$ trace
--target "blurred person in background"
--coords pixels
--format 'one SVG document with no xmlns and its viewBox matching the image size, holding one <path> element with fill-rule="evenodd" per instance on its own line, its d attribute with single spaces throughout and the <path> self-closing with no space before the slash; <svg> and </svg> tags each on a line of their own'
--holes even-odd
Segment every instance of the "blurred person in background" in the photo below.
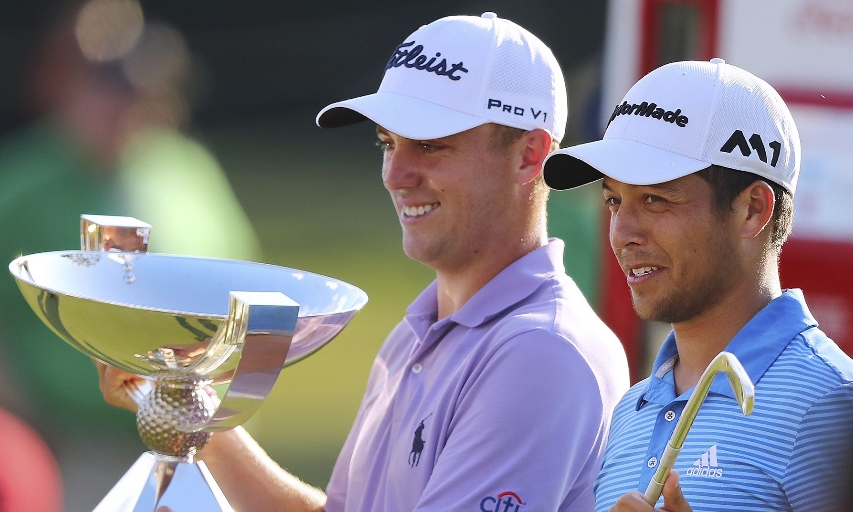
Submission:
<svg viewBox="0 0 853 512">
<path fill-rule="evenodd" d="M 3 462 L 0 466 L 0 512 L 61 512 L 63 508 L 63 491 L 60 470 L 52 453 L 40 435 L 29 425 L 8 412 L 0 409 L 0 458 Z"/>
<path fill-rule="evenodd" d="M 424 26 L 395 48 L 378 93 L 330 105 L 316 119 L 321 127 L 341 126 L 369 119 L 377 124 L 378 145 L 383 151 L 382 177 L 402 226 L 404 251 L 411 258 L 435 270 L 436 278 L 408 308 L 408 313 L 387 338 L 374 363 L 361 407 L 324 494 L 282 469 L 240 428 L 215 434 L 199 454 L 237 510 L 301 511 L 514 510 L 523 505 L 531 510 L 588 510 L 592 505 L 592 483 L 600 463 L 613 406 L 628 386 L 627 362 L 619 341 L 599 320 L 563 267 L 563 241 L 546 237 L 546 190 L 541 175 L 544 158 L 562 137 L 568 112 L 563 76 L 552 53 L 538 38 L 512 22 L 487 12 L 480 17 L 454 15 Z M 139 377 L 113 368 L 100 366 L 102 391 L 108 403 L 136 410 L 123 385 Z"/>
<path fill-rule="evenodd" d="M 147 22 L 136 0 L 94 0 L 71 5 L 49 26 L 32 58 L 27 83 L 27 100 L 34 122 L 0 142 L 0 260 L 7 263 L 21 254 L 80 248 L 80 214 L 132 215 L 153 225 L 151 251 L 250 260 L 261 259 L 260 247 L 253 228 L 237 200 L 222 169 L 209 151 L 181 131 L 189 124 L 194 63 L 180 33 L 167 25 Z M 72 438 L 113 437 L 136 453 L 140 447 L 134 423 L 103 404 L 88 360 L 49 331 L 28 308 L 11 278 L 0 281 L 0 354 L 5 379 L 11 389 L 0 396 L 5 406 L 34 425 L 54 447 Z"/>
</svg>

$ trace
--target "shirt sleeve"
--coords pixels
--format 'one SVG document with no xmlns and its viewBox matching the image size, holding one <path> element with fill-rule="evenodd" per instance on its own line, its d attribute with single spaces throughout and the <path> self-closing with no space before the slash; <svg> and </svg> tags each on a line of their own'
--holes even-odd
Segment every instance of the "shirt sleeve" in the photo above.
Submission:
<svg viewBox="0 0 853 512">
<path fill-rule="evenodd" d="M 598 384 L 590 366 L 572 343 L 550 331 L 535 329 L 512 337 L 476 368 L 468 380 L 454 413 L 447 439 L 416 509 L 421 512 L 454 510 L 515 511 L 520 503 L 526 511 L 551 510 L 589 510 L 593 508 L 592 485 L 598 470 L 609 416 L 604 410 Z"/>
<path fill-rule="evenodd" d="M 845 501 L 853 473 L 853 464 L 850 457 L 853 453 L 853 436 L 850 432 L 850 427 L 853 423 L 853 384 L 848 383 L 834 389 L 815 402 L 802 419 L 783 483 L 793 512 L 833 512 L 850 509 L 839 505 Z"/>
</svg>

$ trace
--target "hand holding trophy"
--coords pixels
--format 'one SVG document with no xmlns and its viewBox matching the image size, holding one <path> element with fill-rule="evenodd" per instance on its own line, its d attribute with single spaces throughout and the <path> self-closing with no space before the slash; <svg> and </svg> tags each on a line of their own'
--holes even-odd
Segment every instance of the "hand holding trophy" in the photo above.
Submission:
<svg viewBox="0 0 853 512">
<path fill-rule="evenodd" d="M 18 257 L 8 266 L 23 295 L 40 319 L 64 340 L 91 358 L 141 377 L 126 381 L 126 391 L 138 405 L 137 424 L 142 441 L 152 450 L 143 454 L 96 508 L 95 512 L 153 512 L 164 505 L 175 512 L 233 510 L 203 463 L 193 458 L 214 432 L 239 426 L 251 417 L 267 397 L 282 368 L 309 356 L 338 334 L 368 299 L 362 290 L 341 281 L 299 270 L 249 262 L 146 253 L 151 226 L 134 218 L 86 215 L 81 217 L 81 250 L 43 253 Z"/>
</svg>

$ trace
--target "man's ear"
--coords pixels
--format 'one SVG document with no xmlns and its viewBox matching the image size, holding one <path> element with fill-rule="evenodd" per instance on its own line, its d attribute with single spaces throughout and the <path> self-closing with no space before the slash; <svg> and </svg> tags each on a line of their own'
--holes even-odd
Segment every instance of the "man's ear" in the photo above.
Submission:
<svg viewBox="0 0 853 512">
<path fill-rule="evenodd" d="M 542 170 L 544 161 L 550 150 L 552 141 L 550 135 L 545 131 L 541 129 L 535 129 L 525 133 L 517 143 L 517 147 L 520 152 L 519 166 L 516 179 L 517 183 L 522 184 L 528 183 L 537 177 Z"/>
<path fill-rule="evenodd" d="M 773 190 L 766 182 L 758 180 L 754 182 L 741 192 L 735 200 L 735 211 L 739 212 L 743 222 L 741 229 L 741 238 L 745 239 L 757 237 L 771 221 L 775 204 L 775 198 Z"/>
</svg>

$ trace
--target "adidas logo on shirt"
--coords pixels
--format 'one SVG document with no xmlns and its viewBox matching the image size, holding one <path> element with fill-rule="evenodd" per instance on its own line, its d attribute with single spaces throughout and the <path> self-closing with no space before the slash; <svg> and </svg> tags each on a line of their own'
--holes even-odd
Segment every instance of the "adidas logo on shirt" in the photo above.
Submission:
<svg viewBox="0 0 853 512">
<path fill-rule="evenodd" d="M 710 478 L 721 478 L 723 473 L 722 468 L 718 467 L 717 450 L 717 445 L 712 445 L 708 451 L 704 452 L 700 458 L 696 460 L 690 468 L 686 472 L 686 476 L 692 476 Z"/>
</svg>

